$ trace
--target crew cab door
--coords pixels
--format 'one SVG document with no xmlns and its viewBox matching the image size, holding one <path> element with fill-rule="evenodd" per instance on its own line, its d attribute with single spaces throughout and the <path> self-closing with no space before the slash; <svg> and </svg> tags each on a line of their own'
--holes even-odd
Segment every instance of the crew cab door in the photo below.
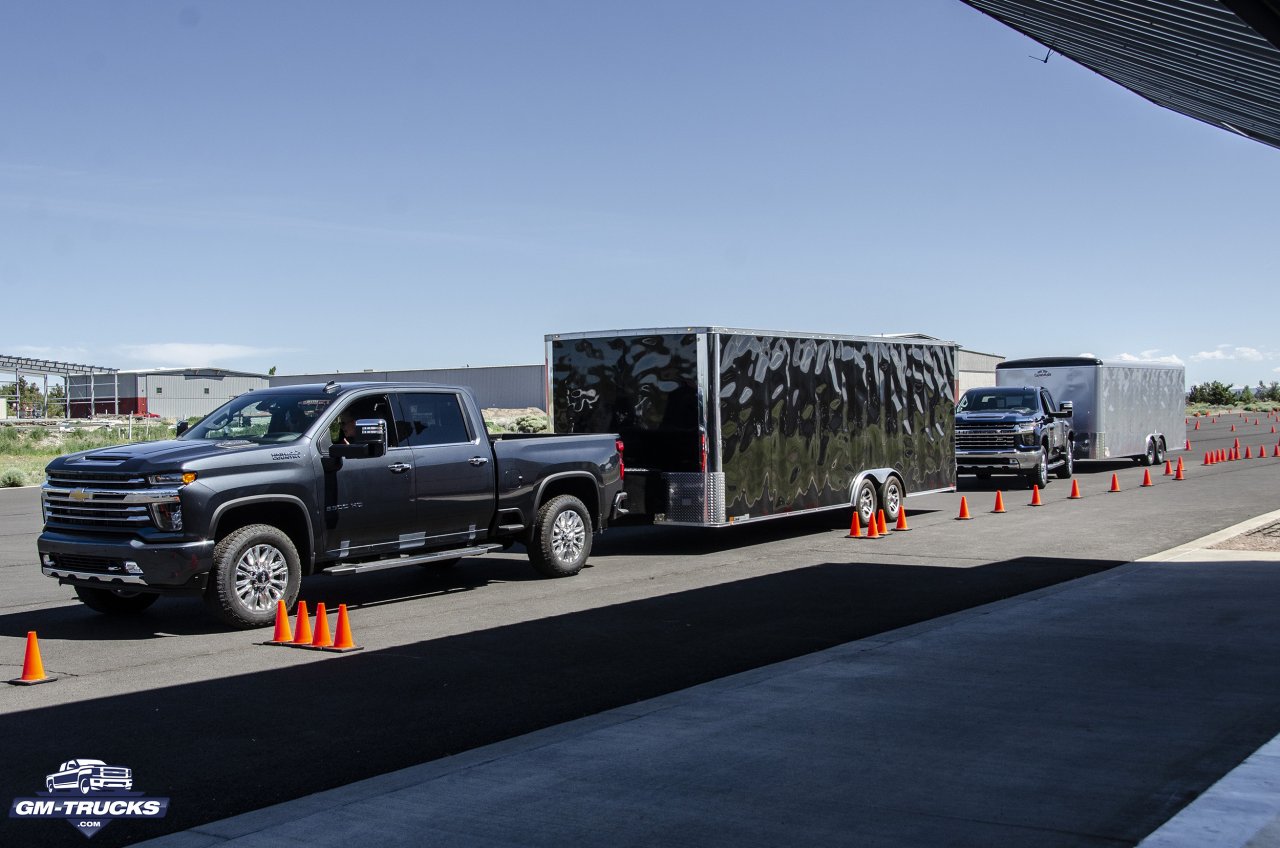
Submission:
<svg viewBox="0 0 1280 848">
<path fill-rule="evenodd" d="M 1049 444 L 1051 456 L 1062 453 L 1066 446 L 1066 426 L 1064 421 L 1055 417 L 1054 413 L 1056 409 L 1053 399 L 1047 389 L 1041 388 L 1039 392 L 1042 409 L 1042 414 L 1046 422 L 1045 426 L 1049 434 Z"/>
<path fill-rule="evenodd" d="M 351 410 L 356 418 L 380 418 L 387 422 L 387 452 L 381 457 L 345 458 L 324 476 L 325 550 L 333 557 L 364 556 L 389 552 L 399 549 L 402 535 L 415 525 L 413 449 L 397 440 L 391 403 L 387 395 L 359 397 L 344 405 L 344 411 Z M 341 438 L 340 432 L 333 432 L 322 444 L 325 450 L 334 437 Z"/>
<path fill-rule="evenodd" d="M 475 541 L 484 538 L 492 519 L 495 506 L 496 481 L 493 452 L 486 432 L 475 433 L 464 411 L 463 400 L 456 392 L 423 390 L 398 393 L 397 429 L 401 431 L 403 443 L 411 448 L 415 467 L 414 482 L 414 512 L 417 529 L 424 533 L 423 543 L 429 545 Z"/>
</svg>

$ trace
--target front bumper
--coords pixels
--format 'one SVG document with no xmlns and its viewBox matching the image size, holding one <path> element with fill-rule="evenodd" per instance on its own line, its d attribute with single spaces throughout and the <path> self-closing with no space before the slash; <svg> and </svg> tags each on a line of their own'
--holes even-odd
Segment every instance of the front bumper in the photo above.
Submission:
<svg viewBox="0 0 1280 848">
<path fill-rule="evenodd" d="M 213 541 L 209 540 L 177 543 L 145 544 L 133 538 L 109 539 L 89 539 L 45 530 L 36 541 L 43 574 L 64 583 L 99 588 L 173 592 L 202 591 L 212 566 Z"/>
<path fill-rule="evenodd" d="M 968 474 L 984 471 L 996 474 L 1014 474 L 1030 472 L 1039 466 L 1040 459 L 1040 449 L 1021 451 L 978 452 L 956 451 L 957 473 Z"/>
</svg>

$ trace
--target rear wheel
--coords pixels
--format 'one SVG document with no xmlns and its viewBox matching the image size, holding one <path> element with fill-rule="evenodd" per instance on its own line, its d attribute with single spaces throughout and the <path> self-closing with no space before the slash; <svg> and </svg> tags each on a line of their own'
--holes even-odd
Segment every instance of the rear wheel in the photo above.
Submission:
<svg viewBox="0 0 1280 848">
<path fill-rule="evenodd" d="M 1167 448 L 1163 439 L 1156 438 L 1155 440 L 1155 451 L 1154 464 L 1159 465 L 1164 463 L 1167 457 Z"/>
<path fill-rule="evenodd" d="M 903 506 L 903 500 L 905 493 L 902 481 L 896 476 L 891 475 L 886 481 L 882 488 L 881 501 L 885 514 L 887 522 L 896 523 Z"/>
<path fill-rule="evenodd" d="M 158 598 L 158 594 L 136 592 L 121 590 L 101 589 L 77 586 L 75 590 L 77 597 L 88 607 L 100 613 L 111 615 L 131 615 L 139 613 L 151 606 Z"/>
<path fill-rule="evenodd" d="M 1145 454 L 1139 460 L 1141 465 L 1148 466 L 1156 465 L 1158 451 L 1156 439 L 1149 439 L 1147 443 Z"/>
<path fill-rule="evenodd" d="M 1069 441 L 1065 449 L 1065 453 L 1062 462 L 1057 469 L 1056 473 L 1059 479 L 1070 479 L 1073 473 L 1073 463 L 1074 443 Z"/>
<path fill-rule="evenodd" d="M 570 495 L 559 495 L 546 502 L 539 511 L 528 550 L 529 557 L 535 569 L 546 577 L 565 577 L 577 574 L 585 564 L 590 552 L 592 537 L 590 514 L 579 499 Z"/>
</svg>

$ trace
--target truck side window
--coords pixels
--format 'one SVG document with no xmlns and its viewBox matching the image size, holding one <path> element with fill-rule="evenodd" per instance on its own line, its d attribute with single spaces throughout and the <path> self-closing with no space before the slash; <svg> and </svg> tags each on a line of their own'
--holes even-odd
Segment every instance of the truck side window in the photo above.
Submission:
<svg viewBox="0 0 1280 848">
<path fill-rule="evenodd" d="M 437 393 L 406 393 L 400 396 L 401 413 L 404 417 L 402 428 L 406 434 L 402 444 L 414 446 L 467 443 L 472 440 L 456 394 L 441 392 Z"/>
</svg>

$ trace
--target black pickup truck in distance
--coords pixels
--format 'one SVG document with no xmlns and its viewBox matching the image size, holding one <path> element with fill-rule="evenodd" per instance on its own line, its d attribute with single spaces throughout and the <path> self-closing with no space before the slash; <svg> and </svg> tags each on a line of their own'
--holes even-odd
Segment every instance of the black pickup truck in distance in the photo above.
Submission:
<svg viewBox="0 0 1280 848">
<path fill-rule="evenodd" d="M 548 578 L 575 575 L 589 557 L 593 533 L 624 512 L 622 443 L 613 435 L 488 435 L 474 397 L 465 388 L 411 383 L 328 384 L 265 388 L 235 398 L 171 440 L 92 450 L 60 457 L 48 465 L 42 495 L 44 527 L 37 544 L 43 573 L 73 587 L 82 602 L 103 613 L 135 613 L 167 593 L 201 593 L 213 612 L 233 627 L 255 627 L 272 623 L 280 599 L 292 610 L 304 575 L 321 572 L 343 574 L 410 565 L 441 566 L 523 542 L 534 567 Z"/>
</svg>

